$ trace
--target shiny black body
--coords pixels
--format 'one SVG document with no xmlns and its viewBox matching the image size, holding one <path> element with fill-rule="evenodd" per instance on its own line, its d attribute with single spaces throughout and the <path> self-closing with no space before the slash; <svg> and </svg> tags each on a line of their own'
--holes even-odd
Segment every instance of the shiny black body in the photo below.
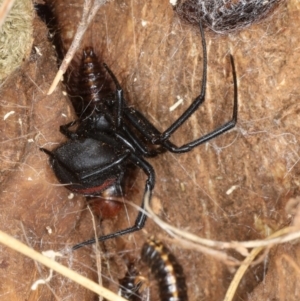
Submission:
<svg viewBox="0 0 300 301">
<path fill-rule="evenodd" d="M 60 131 L 70 140 L 53 151 L 41 149 L 48 154 L 55 173 L 60 182 L 67 185 L 70 190 L 88 196 L 94 196 L 100 194 L 107 188 L 113 186 L 118 190 L 127 169 L 132 165 L 142 169 L 147 176 L 141 208 L 144 209 L 145 199 L 150 199 L 155 183 L 155 173 L 152 166 L 146 161 L 146 157 L 153 157 L 165 151 L 176 153 L 182 153 L 190 151 L 195 147 L 210 140 L 234 127 L 237 120 L 237 85 L 233 59 L 230 55 L 233 73 L 234 93 L 233 115 L 231 120 L 210 133 L 181 146 L 177 146 L 168 139 L 197 109 L 203 102 L 205 98 L 207 66 L 207 57 L 204 33 L 201 24 L 200 29 L 202 38 L 203 56 L 203 78 L 201 92 L 182 115 L 165 131 L 161 133 L 142 113 L 127 105 L 123 95 L 123 91 L 117 79 L 110 69 L 104 63 L 103 65 L 113 82 L 116 88 L 113 94 L 108 87 L 101 84 L 103 79 L 99 67 L 95 67 L 97 60 L 91 48 L 85 49 L 83 57 L 83 66 L 81 87 L 84 92 L 81 96 L 84 104 L 84 108 L 76 121 L 60 127 Z M 133 226 L 99 238 L 99 242 L 140 230 L 145 225 L 146 217 L 142 209 L 138 214 Z M 85 245 L 95 243 L 95 238 L 72 247 L 77 249 Z M 70 130 L 74 125 L 78 125 L 77 130 Z"/>
<path fill-rule="evenodd" d="M 153 239 L 149 239 L 142 248 L 141 255 L 141 260 L 147 264 L 150 269 L 152 274 L 158 285 L 160 298 L 161 301 L 187 301 L 188 299 L 186 281 L 183 269 L 181 265 L 178 262 L 175 256 L 170 252 L 168 248 L 164 246 L 161 242 Z"/>
<path fill-rule="evenodd" d="M 67 188 L 74 192 L 90 196 L 96 195 L 117 181 L 121 182 L 126 163 L 123 161 L 118 165 L 114 165 L 108 168 L 110 163 L 124 158 L 123 150 L 122 148 L 114 147 L 110 144 L 106 144 L 91 138 L 85 138 L 81 140 L 70 140 L 52 152 L 51 160 L 50 161 L 53 169 L 58 179 L 61 183 L 68 184 Z M 124 156 L 127 156 L 126 151 Z"/>
</svg>

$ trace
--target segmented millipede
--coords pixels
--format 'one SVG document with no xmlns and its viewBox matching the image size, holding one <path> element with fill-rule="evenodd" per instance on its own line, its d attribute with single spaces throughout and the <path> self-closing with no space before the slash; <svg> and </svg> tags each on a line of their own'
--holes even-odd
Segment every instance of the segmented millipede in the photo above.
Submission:
<svg viewBox="0 0 300 301">
<path fill-rule="evenodd" d="M 89 116 L 95 109 L 99 110 L 103 110 L 103 99 L 108 102 L 115 100 L 115 90 L 111 86 L 111 80 L 108 76 L 105 70 L 97 57 L 94 52 L 93 47 L 88 47 L 83 50 L 83 53 L 79 73 L 79 77 L 76 89 L 81 101 L 81 106 L 76 110 L 78 115 L 81 117 Z"/>
<path fill-rule="evenodd" d="M 152 238 L 149 238 L 147 242 L 144 245 L 141 252 L 141 257 L 142 261 L 146 263 L 149 267 L 154 277 L 158 284 L 160 299 L 162 301 L 188 301 L 186 282 L 184 272 L 182 266 L 178 262 L 175 256 L 171 253 L 169 249 L 163 245 L 163 243 Z"/>
<path fill-rule="evenodd" d="M 119 295 L 126 299 L 130 301 L 141 301 L 142 297 L 139 291 L 142 285 L 142 282 L 138 280 L 138 278 L 140 274 L 133 263 L 131 263 L 130 265 L 129 263 L 127 274 L 126 272 L 125 277 L 119 280 L 120 287 L 119 291 Z"/>
</svg>

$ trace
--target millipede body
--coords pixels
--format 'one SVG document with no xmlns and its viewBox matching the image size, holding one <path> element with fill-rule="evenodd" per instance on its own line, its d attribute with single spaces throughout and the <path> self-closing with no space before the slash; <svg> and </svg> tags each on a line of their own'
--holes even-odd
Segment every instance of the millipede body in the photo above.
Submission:
<svg viewBox="0 0 300 301">
<path fill-rule="evenodd" d="M 119 295 L 126 299 L 130 301 L 141 301 L 142 299 L 141 295 L 139 291 L 142 285 L 142 282 L 138 281 L 139 273 L 135 267 L 133 263 L 132 263 L 128 266 L 128 270 L 125 276 L 125 277 L 119 280 L 120 287 L 119 291 Z"/>
<path fill-rule="evenodd" d="M 150 269 L 152 274 L 156 280 L 158 284 L 160 299 L 162 301 L 187 301 L 188 299 L 186 282 L 184 272 L 182 266 L 178 262 L 176 258 L 170 251 L 167 247 L 164 246 L 162 242 L 154 240 L 153 238 L 150 238 L 144 245 L 141 252 L 141 257 L 142 261 L 146 263 Z"/>
</svg>

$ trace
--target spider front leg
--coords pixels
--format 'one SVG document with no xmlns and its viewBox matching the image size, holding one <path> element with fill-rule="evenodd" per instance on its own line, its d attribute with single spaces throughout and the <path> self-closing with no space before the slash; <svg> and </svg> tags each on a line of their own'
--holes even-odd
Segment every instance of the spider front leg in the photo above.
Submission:
<svg viewBox="0 0 300 301">
<path fill-rule="evenodd" d="M 145 205 L 146 201 L 151 201 L 152 191 L 154 187 L 155 181 L 155 173 L 153 167 L 142 158 L 132 153 L 130 156 L 130 161 L 137 166 L 141 168 L 148 177 L 146 181 L 141 207 L 141 211 L 138 213 L 137 217 L 133 226 L 120 231 L 115 232 L 110 234 L 98 237 L 98 241 L 101 242 L 113 238 L 121 236 L 141 230 L 144 227 L 147 217 L 145 213 Z M 72 247 L 73 251 L 87 245 L 93 244 L 96 242 L 95 238 L 87 241 L 80 243 Z"/>
<path fill-rule="evenodd" d="M 195 140 L 183 145 L 179 147 L 167 140 L 166 141 L 162 141 L 161 143 L 165 148 L 171 152 L 176 153 L 180 153 L 187 152 L 194 148 L 195 147 L 208 141 L 228 131 L 233 128 L 236 124 L 237 123 L 238 109 L 238 96 L 237 83 L 235 67 L 234 62 L 232 55 L 230 55 L 230 59 L 231 61 L 233 78 L 234 88 L 234 101 L 233 108 L 232 119 L 216 129 L 209 133 Z"/>
<path fill-rule="evenodd" d="M 196 97 L 192 103 L 182 115 L 166 130 L 162 133 L 155 128 L 141 113 L 134 109 L 128 108 L 124 102 L 124 113 L 128 118 L 134 127 L 135 127 L 153 144 L 161 145 L 170 151 L 175 152 L 184 152 L 189 151 L 184 149 L 179 150 L 175 145 L 168 141 L 171 135 L 192 115 L 205 100 L 206 87 L 207 71 L 207 54 L 205 38 L 203 28 L 201 23 L 199 23 L 200 31 L 202 40 L 203 58 L 203 69 L 201 91 L 198 97 Z"/>
<path fill-rule="evenodd" d="M 196 98 L 183 114 L 166 130 L 160 135 L 158 142 L 166 141 L 189 117 L 193 114 L 204 101 L 205 99 L 206 88 L 207 74 L 207 53 L 205 37 L 203 28 L 201 22 L 199 24 L 201 36 L 203 53 L 203 66 L 202 83 L 200 95 Z"/>
<path fill-rule="evenodd" d="M 236 73 L 235 68 L 234 61 L 232 55 L 230 55 L 230 59 L 232 67 L 232 71 L 234 88 L 234 99 L 233 108 L 232 119 L 224 124 L 213 131 L 197 139 L 185 144 L 181 146 L 176 146 L 165 137 L 168 137 L 191 115 L 190 112 L 194 112 L 198 107 L 204 100 L 205 88 L 202 82 L 202 91 L 200 95 L 195 99 L 190 107 L 187 111 L 182 114 L 180 118 L 163 133 L 156 129 L 156 127 L 140 112 L 132 108 L 124 107 L 124 113 L 132 125 L 141 133 L 153 144 L 160 145 L 169 151 L 175 153 L 182 153 L 187 152 L 191 150 L 195 147 L 208 141 L 214 138 L 231 129 L 236 125 L 238 113 L 238 94 Z M 204 78 L 206 78 L 206 72 L 204 72 Z M 203 68 L 206 69 L 206 66 Z"/>
<path fill-rule="evenodd" d="M 168 140 L 173 133 L 192 115 L 205 100 L 206 85 L 207 75 L 207 54 L 205 37 L 201 22 L 199 25 L 202 39 L 203 57 L 203 68 L 202 85 L 200 95 L 195 99 L 187 110 L 166 130 L 161 134 L 157 140 L 152 140 L 154 144 L 160 144 L 164 147 L 171 152 L 176 153 L 181 153 L 189 151 L 195 147 L 212 139 L 231 129 L 236 125 L 238 112 L 238 98 L 237 83 L 235 67 L 234 62 L 232 55 L 230 55 L 230 58 L 232 69 L 234 88 L 234 99 L 233 112 L 232 119 L 228 122 L 219 127 L 215 130 L 195 140 L 183 145 L 179 147 L 175 145 Z"/>
<path fill-rule="evenodd" d="M 161 141 L 161 145 L 171 152 L 176 153 L 182 153 L 187 152 L 191 150 L 195 147 L 208 141 L 228 131 L 233 128 L 234 128 L 237 122 L 238 110 L 238 100 L 237 83 L 233 57 L 230 54 L 230 56 L 232 67 L 234 87 L 234 101 L 233 108 L 232 119 L 216 129 L 209 133 L 197 139 L 178 147 L 172 143 L 168 140 L 164 141 L 165 140 Z"/>
</svg>

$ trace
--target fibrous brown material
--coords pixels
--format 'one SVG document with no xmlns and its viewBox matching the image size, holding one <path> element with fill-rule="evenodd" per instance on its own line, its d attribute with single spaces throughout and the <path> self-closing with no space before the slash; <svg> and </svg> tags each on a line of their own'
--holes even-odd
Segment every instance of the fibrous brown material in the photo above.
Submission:
<svg viewBox="0 0 300 301">
<path fill-rule="evenodd" d="M 80 216 L 80 210 L 83 206 L 80 196 L 75 196 L 70 202 L 70 193 L 64 188 L 59 186 L 48 165 L 48 160 L 38 148 L 62 143 L 63 139 L 59 132 L 57 123 L 62 124 L 70 120 L 73 110 L 67 99 L 63 94 L 60 86 L 51 97 L 45 95 L 57 68 L 55 53 L 52 46 L 47 39 L 47 27 L 36 17 L 34 23 L 34 44 L 29 59 L 25 61 L 18 71 L 7 78 L 1 87 L 0 96 L 0 126 L 1 130 L 0 155 L 1 168 L 0 211 L 0 218 L 1 230 L 19 239 L 38 251 L 43 251 L 51 249 L 58 251 L 65 247 L 69 238 L 75 238 L 72 244 L 82 238 L 70 234 L 74 229 L 76 221 Z M 68 294 L 70 290 L 83 299 L 91 297 L 91 293 L 83 290 L 70 281 L 59 276 L 55 276 L 52 283 L 56 288 L 49 290 L 47 286 L 40 287 L 35 291 L 31 290 L 32 284 L 39 279 L 48 277 L 49 270 L 36 264 L 31 260 L 1 245 L 0 252 L 0 299 L 16 301 L 23 300 L 37 300 L 41 298 L 45 300 L 61 299 Z"/>
<path fill-rule="evenodd" d="M 228 53 L 233 54 L 237 71 L 239 99 L 239 119 L 235 129 L 186 154 L 180 155 L 164 154 L 157 158 L 149 160 L 155 168 L 157 179 L 154 195 L 156 200 L 160 200 L 162 218 L 175 226 L 186 229 L 200 236 L 221 241 L 246 240 L 262 238 L 290 223 L 292 217 L 285 212 L 285 205 L 290 198 L 299 194 L 299 84 L 299 17 L 299 4 L 293 0 L 280 7 L 275 15 L 252 26 L 247 30 L 225 36 L 219 36 L 207 31 L 206 36 L 208 48 L 208 90 L 205 102 L 195 115 L 174 136 L 171 140 L 179 144 L 205 134 L 230 119 L 233 100 L 232 76 Z M 202 52 L 199 31 L 183 22 L 175 15 L 170 3 L 159 1 L 126 3 L 121 1 L 107 3 L 99 12 L 86 35 L 81 47 L 91 46 L 116 74 L 124 89 L 128 103 L 139 109 L 160 129 L 164 129 L 174 121 L 200 92 L 202 64 Z M 5 141 L 7 147 L 14 141 L 22 142 L 16 165 L 11 165 L 12 172 L 3 174 L 10 177 L 10 186 L 5 186 L 6 196 L 1 209 L 1 224 L 6 226 L 8 232 L 22 237 L 17 222 L 22 221 L 26 232 L 36 234 L 29 237 L 29 242 L 37 249 L 60 249 L 93 236 L 91 217 L 82 202 L 67 199 L 69 193 L 65 188 L 53 185 L 58 184 L 44 154 L 38 151 L 38 146 L 53 148 L 65 139 L 58 133 L 59 126 L 76 117 L 70 116 L 66 119 L 60 112 L 69 113 L 68 101 L 64 97 L 54 105 L 46 97 L 44 102 L 33 101 L 28 108 L 20 113 L 20 117 L 31 121 L 26 127 L 41 133 L 40 138 L 34 147 L 29 145 L 21 130 Z M 235 270 L 216 258 L 170 246 L 185 270 L 190 300 L 222 300 Z M 252 268 L 241 283 L 237 298 L 262 300 L 264 295 L 275 287 L 285 289 L 278 285 L 280 270 L 287 267 L 287 277 L 291 277 L 290 285 L 298 276 L 297 254 L 300 248 L 296 244 L 283 246 L 280 252 L 271 252 L 261 265 Z M 119 268 L 122 264 L 122 256 L 137 257 L 147 235 L 140 232 L 104 244 L 106 248 L 103 273 L 107 278 L 103 284 L 113 286 L 114 281 L 124 276 Z M 77 1 L 52 1 L 66 50 L 80 18 L 81 8 Z M 91 300 L 85 291 L 69 289 L 70 284 L 57 277 L 34 295 L 46 294 L 48 300 L 55 299 L 53 291 L 66 300 Z M 94 252 L 90 246 L 67 257 L 69 266 L 80 271 L 88 267 L 94 272 Z M 1 255 L 6 277 L 1 280 L 4 285 L 3 293 L 10 294 L 10 300 L 18 300 L 19 295 L 14 296 L 14 275 L 9 271 L 15 271 L 18 265 L 7 265 L 7 259 L 20 258 L 6 250 Z M 118 219 L 101 224 L 101 231 L 106 234 L 133 224 L 136 213 L 135 209 L 128 207 L 129 212 L 119 215 Z M 126 197 L 139 206 L 145 178 L 140 173 L 128 188 Z M 30 181 L 21 195 L 20 181 L 29 177 L 23 172 L 26 166 L 28 170 L 39 171 L 38 178 L 44 179 L 43 185 Z M 50 75 L 39 81 L 35 80 L 30 95 L 37 99 L 39 91 L 50 85 L 52 79 Z M 31 271 L 32 281 L 39 277 L 33 264 L 19 273 L 20 280 L 28 290 L 29 284 L 22 279 Z M 158 233 L 158 229 L 149 220 L 146 227 L 148 234 Z M 293 291 L 287 290 L 284 295 L 290 300 L 298 300 Z M 180 98 L 184 103 L 172 111 L 168 109 Z M 78 59 L 73 62 L 73 71 L 77 68 L 83 50 L 78 50 Z M 52 236 L 43 231 L 45 224 L 53 230 Z M 48 70 L 49 66 L 43 67 L 35 64 L 33 69 Z M 35 116 L 44 126 L 34 125 Z M 283 256 L 286 247 L 293 251 Z M 20 93 L 12 99 L 23 100 Z M 43 108 L 47 108 L 47 113 L 38 113 Z M 33 81 L 29 80 L 25 84 L 30 86 Z M 265 276 L 268 283 L 262 282 Z M 77 261 L 74 267 L 74 256 Z"/>
</svg>

